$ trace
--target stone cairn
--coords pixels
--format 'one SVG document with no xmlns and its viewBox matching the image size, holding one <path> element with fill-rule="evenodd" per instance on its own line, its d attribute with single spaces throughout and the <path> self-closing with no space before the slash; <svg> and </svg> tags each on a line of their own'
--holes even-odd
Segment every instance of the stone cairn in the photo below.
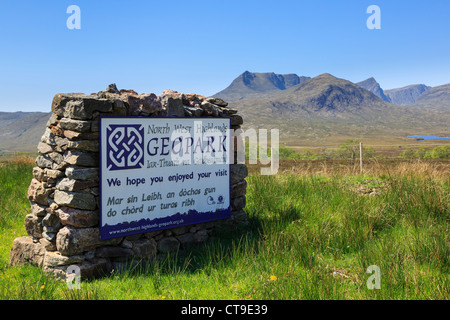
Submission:
<svg viewBox="0 0 450 320">
<path fill-rule="evenodd" d="M 44 271 L 65 277 L 68 265 L 77 265 L 80 269 L 82 278 L 90 278 L 102 276 L 112 271 L 129 266 L 130 261 L 148 261 L 165 254 L 186 248 L 193 244 L 207 240 L 214 228 L 225 224 L 233 228 L 240 224 L 248 223 L 244 210 L 245 202 L 247 167 L 243 164 L 231 164 L 231 219 L 197 224 L 100 241 L 99 222 L 99 115 L 151 117 L 155 116 L 178 117 L 230 117 L 232 129 L 239 129 L 243 121 L 236 111 L 227 107 L 227 102 L 217 98 L 209 98 L 196 94 L 182 94 L 172 90 L 165 90 L 159 97 L 154 94 L 139 94 L 132 90 L 118 90 L 113 83 L 104 91 L 89 95 L 77 93 L 55 94 L 52 104 L 52 114 L 46 125 L 45 131 L 38 145 L 38 154 L 27 196 L 31 205 L 31 213 L 25 217 L 25 227 L 29 236 L 15 238 L 10 254 L 10 265 L 32 264 L 41 267 Z"/>
</svg>

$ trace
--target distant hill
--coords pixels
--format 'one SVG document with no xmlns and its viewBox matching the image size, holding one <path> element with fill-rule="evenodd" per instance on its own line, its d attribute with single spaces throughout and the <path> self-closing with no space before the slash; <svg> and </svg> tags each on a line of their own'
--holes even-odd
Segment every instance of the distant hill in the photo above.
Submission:
<svg viewBox="0 0 450 320">
<path fill-rule="evenodd" d="M 325 73 L 288 89 L 281 93 L 273 95 L 280 107 L 283 105 L 292 107 L 287 108 L 293 111 L 292 106 L 298 111 L 319 112 L 332 114 L 341 113 L 351 113 L 362 109 L 380 107 L 387 107 L 386 102 L 379 98 L 374 94 L 349 81 L 335 77 L 329 74 Z"/>
<path fill-rule="evenodd" d="M 446 133 L 449 117 L 435 109 L 414 108 L 394 105 L 380 98 L 373 93 L 356 84 L 344 79 L 337 78 L 329 74 L 323 74 L 286 89 L 262 94 L 256 98 L 249 98 L 231 102 L 230 106 L 237 109 L 244 118 L 247 126 L 257 128 L 275 128 L 280 129 L 280 137 L 285 140 L 289 138 L 314 141 L 330 137 L 365 137 L 370 136 L 374 139 L 388 139 L 393 136 L 400 137 L 405 137 L 416 132 L 432 132 Z"/>
<path fill-rule="evenodd" d="M 227 101 L 232 101 L 258 97 L 262 94 L 277 91 L 281 91 L 299 84 L 311 78 L 303 76 L 299 76 L 295 74 L 286 74 L 284 75 L 272 73 L 254 73 L 246 71 L 240 75 L 225 89 L 214 95 Z"/>
<path fill-rule="evenodd" d="M 427 90 L 419 96 L 419 98 L 410 106 L 417 108 L 421 108 L 429 110 L 437 110 L 449 112 L 447 114 L 447 120 L 450 115 L 450 83 L 444 85 L 433 87 Z"/>
<path fill-rule="evenodd" d="M 365 80 L 357 83 L 356 84 L 365 89 L 373 93 L 380 98 L 388 102 L 391 102 L 391 100 L 387 95 L 386 97 L 385 93 L 378 82 L 372 77 L 370 78 Z"/>
<path fill-rule="evenodd" d="M 388 90 L 385 90 L 384 93 L 388 96 L 390 100 L 393 104 L 402 105 L 407 105 L 415 103 L 418 98 L 426 91 L 432 88 L 423 84 L 416 84 L 400 88 Z"/>
<path fill-rule="evenodd" d="M 370 138 L 374 141 L 398 141 L 414 134 L 449 134 L 450 112 L 450 84 L 443 85 L 431 88 L 424 85 L 413 85 L 402 88 L 384 91 L 374 78 L 370 78 L 356 84 L 326 73 L 313 78 L 296 76 L 296 74 L 254 73 L 246 71 L 237 78 L 225 89 L 214 95 L 228 101 L 231 108 L 238 109 L 244 120 L 244 126 L 265 129 L 275 128 L 280 129 L 280 139 L 287 141 L 307 141 L 313 145 L 317 143 L 321 145 L 326 141 L 341 141 L 345 138 Z M 0 150 L 35 152 L 40 138 L 44 132 L 50 113 L 31 112 L 0 112 Z M 386 96 L 391 102 L 386 101 Z"/>
<path fill-rule="evenodd" d="M 45 126 L 50 116 L 50 113 L 34 112 L 0 112 L 0 151 L 16 151 L 35 152 L 38 143 L 45 130 Z"/>
</svg>

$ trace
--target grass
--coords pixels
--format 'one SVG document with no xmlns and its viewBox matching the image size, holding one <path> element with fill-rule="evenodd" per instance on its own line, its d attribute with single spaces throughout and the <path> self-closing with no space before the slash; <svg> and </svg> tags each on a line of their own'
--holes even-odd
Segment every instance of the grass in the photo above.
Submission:
<svg viewBox="0 0 450 320">
<path fill-rule="evenodd" d="M 14 238 L 26 234 L 23 224 L 24 217 L 29 211 L 26 190 L 31 179 L 32 164 L 23 161 L 4 164 L 0 168 L 0 198 L 2 211 L 0 217 L 0 299 L 271 299 L 449 299 L 450 295 L 450 231 L 450 188 L 448 166 L 431 162 L 415 162 L 378 165 L 368 168 L 364 175 L 355 174 L 352 168 L 344 169 L 343 165 L 332 167 L 329 163 L 326 170 L 286 170 L 275 176 L 261 176 L 254 174 L 248 177 L 247 210 L 250 222 L 248 226 L 232 232 L 220 229 L 212 240 L 191 249 L 138 268 L 116 271 L 100 279 L 81 282 L 81 290 L 69 290 L 64 282 L 54 280 L 36 267 L 8 267 L 9 252 Z M 378 265 L 381 271 L 381 289 L 369 290 L 365 283 L 370 276 L 366 271 L 370 265 Z M 371 196 L 358 190 L 360 186 L 382 189 L 380 193 Z"/>
</svg>

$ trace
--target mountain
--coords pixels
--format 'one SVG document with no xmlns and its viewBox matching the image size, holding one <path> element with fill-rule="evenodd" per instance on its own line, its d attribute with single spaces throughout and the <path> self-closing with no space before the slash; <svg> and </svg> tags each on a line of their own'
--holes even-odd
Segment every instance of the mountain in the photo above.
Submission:
<svg viewBox="0 0 450 320">
<path fill-rule="evenodd" d="M 288 89 L 284 92 L 272 96 L 276 98 L 276 103 L 280 105 L 286 105 L 294 106 L 297 111 L 303 110 L 311 112 L 344 113 L 349 113 L 362 109 L 378 107 L 386 107 L 386 102 L 379 98 L 374 94 L 346 80 L 337 78 L 329 74 L 325 73 Z"/>
<path fill-rule="evenodd" d="M 436 110 L 443 111 L 447 112 L 447 120 L 450 124 L 449 114 L 450 116 L 450 83 L 447 84 L 430 88 L 421 94 L 412 106 L 410 107 L 421 108 L 428 110 Z"/>
<path fill-rule="evenodd" d="M 344 79 L 337 78 L 329 74 L 323 74 L 283 90 L 267 92 L 259 96 L 230 102 L 230 107 L 237 109 L 244 119 L 244 123 L 249 127 L 268 129 L 275 128 L 280 130 L 280 139 L 287 141 L 308 141 L 312 143 L 323 143 L 324 139 L 328 141 L 339 141 L 351 137 L 371 137 L 372 141 L 392 141 L 394 137 L 401 139 L 418 132 L 446 133 L 448 126 L 448 116 L 439 110 L 407 107 L 394 105 L 380 98 L 373 93 L 356 84 Z"/>
<path fill-rule="evenodd" d="M 246 71 L 233 80 L 232 82 L 227 88 L 214 95 L 214 97 L 222 98 L 227 101 L 232 101 L 258 97 L 262 94 L 277 91 L 281 91 L 299 84 L 309 79 L 309 77 L 299 76 L 295 74 L 286 74 L 284 75 L 272 73 L 254 73 Z"/>
<path fill-rule="evenodd" d="M 387 96 L 385 94 L 379 83 L 372 77 L 357 83 L 356 84 L 365 89 L 373 93 L 380 98 L 388 102 L 391 102 L 391 99 Z"/>
<path fill-rule="evenodd" d="M 32 112 L 0 112 L 0 151 L 4 150 L 13 151 L 35 152 L 38 143 L 45 129 L 45 126 L 51 114 L 52 113 Z"/>
<path fill-rule="evenodd" d="M 416 84 L 400 88 L 388 90 L 385 90 L 385 94 L 389 97 L 391 102 L 398 105 L 406 105 L 413 104 L 423 93 L 431 88 L 423 84 Z"/>
</svg>

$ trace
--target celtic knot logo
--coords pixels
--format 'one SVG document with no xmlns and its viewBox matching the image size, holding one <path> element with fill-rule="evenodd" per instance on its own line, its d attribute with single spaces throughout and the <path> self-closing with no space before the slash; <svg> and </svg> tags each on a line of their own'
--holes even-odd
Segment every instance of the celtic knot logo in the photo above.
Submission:
<svg viewBox="0 0 450 320">
<path fill-rule="evenodd" d="M 107 166 L 109 170 L 116 170 L 140 168 L 144 165 L 144 128 L 140 125 L 109 125 L 107 128 Z"/>
</svg>

